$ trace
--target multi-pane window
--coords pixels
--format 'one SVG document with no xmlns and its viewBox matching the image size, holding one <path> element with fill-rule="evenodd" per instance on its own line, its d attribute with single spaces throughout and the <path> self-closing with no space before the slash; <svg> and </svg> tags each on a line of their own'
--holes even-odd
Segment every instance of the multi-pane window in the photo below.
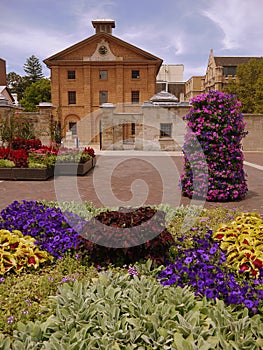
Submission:
<svg viewBox="0 0 263 350">
<path fill-rule="evenodd" d="M 140 71 L 138 70 L 132 70 L 131 75 L 132 79 L 139 79 L 140 77 Z"/>
<path fill-rule="evenodd" d="M 139 103 L 140 97 L 140 92 L 138 91 L 132 91 L 131 94 L 131 102 L 134 103 Z"/>
<path fill-rule="evenodd" d="M 99 94 L 99 101 L 100 105 L 104 103 L 107 103 L 108 101 L 108 91 L 100 91 Z"/>
<path fill-rule="evenodd" d="M 236 75 L 237 71 L 237 67 L 235 66 L 224 66 L 223 69 L 223 75 L 225 76 L 234 75 L 232 76 Z"/>
<path fill-rule="evenodd" d="M 160 137 L 171 137 L 172 135 L 172 123 L 161 123 L 160 126 Z"/>
<path fill-rule="evenodd" d="M 69 106 L 71 104 L 76 104 L 76 91 L 68 91 L 68 102 Z"/>
<path fill-rule="evenodd" d="M 108 71 L 106 70 L 100 70 L 99 75 L 99 79 L 102 80 L 107 80 L 108 78 Z"/>
<path fill-rule="evenodd" d="M 72 80 L 76 79 L 76 74 L 74 70 L 71 70 L 67 72 L 68 74 L 68 80 Z"/>
<path fill-rule="evenodd" d="M 69 129 L 72 133 L 72 135 L 77 135 L 77 123 L 75 122 L 69 122 Z"/>
</svg>

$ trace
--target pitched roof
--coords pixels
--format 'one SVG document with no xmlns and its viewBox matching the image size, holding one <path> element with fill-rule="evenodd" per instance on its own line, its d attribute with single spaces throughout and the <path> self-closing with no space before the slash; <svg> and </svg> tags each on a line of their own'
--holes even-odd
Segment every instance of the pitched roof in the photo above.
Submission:
<svg viewBox="0 0 263 350">
<path fill-rule="evenodd" d="M 109 41 L 114 41 L 114 42 L 131 50 L 142 56 L 147 60 L 157 61 L 160 67 L 163 61 L 161 58 L 160 58 L 131 44 L 127 43 L 129 42 L 124 41 L 119 38 L 107 33 L 99 33 L 91 36 L 55 54 L 47 58 L 43 61 L 47 65 L 52 61 L 60 60 L 60 57 L 72 52 L 80 48 L 90 44 L 95 41 L 98 41 L 104 38 L 105 39 Z"/>
<path fill-rule="evenodd" d="M 214 59 L 217 67 L 218 66 L 237 66 L 241 64 L 245 64 L 248 63 L 249 60 L 254 59 L 259 59 L 262 57 L 247 57 L 243 56 L 237 57 L 230 57 L 232 56 L 227 57 L 223 57 L 215 56 Z"/>
</svg>

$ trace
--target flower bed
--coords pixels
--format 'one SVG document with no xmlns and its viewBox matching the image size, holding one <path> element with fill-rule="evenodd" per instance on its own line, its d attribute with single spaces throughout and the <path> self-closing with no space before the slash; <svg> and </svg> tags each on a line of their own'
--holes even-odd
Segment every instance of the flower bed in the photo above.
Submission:
<svg viewBox="0 0 263 350">
<path fill-rule="evenodd" d="M 0 248 L 2 254 L 7 255 L 9 260 L 2 260 L 0 283 L 0 293 L 2 300 L 0 314 L 0 348 L 17 349 L 32 348 L 43 345 L 55 349 L 58 343 L 64 349 L 83 348 L 89 343 L 90 348 L 108 348 L 131 349 L 135 348 L 168 349 L 188 348 L 193 349 L 261 349 L 263 345 L 262 319 L 263 315 L 263 275 L 261 250 L 254 249 L 262 245 L 263 216 L 255 213 L 245 215 L 225 208 L 212 208 L 208 210 L 192 207 L 173 208 L 169 206 L 158 206 L 134 208 L 96 208 L 90 203 L 49 203 L 30 201 L 12 203 L 0 213 L 0 230 L 4 233 Z M 130 233 L 133 228 L 141 229 L 143 235 L 147 227 L 158 235 L 144 246 L 127 247 L 122 249 L 123 254 L 88 240 L 94 233 L 105 237 L 108 227 L 126 228 Z M 194 214 L 196 218 L 195 226 L 186 231 L 182 229 L 187 216 Z M 22 273 L 17 267 L 23 254 L 25 248 Z M 98 231 L 97 220 L 105 227 L 105 232 Z M 244 270 L 244 263 L 248 266 L 254 262 L 255 266 Z M 239 227 L 243 229 L 240 239 L 237 234 Z M 11 235 L 13 230 L 18 230 L 17 235 Z M 156 216 L 156 221 L 152 221 L 157 212 L 161 214 Z M 243 257 L 252 259 L 246 262 Z"/>
<path fill-rule="evenodd" d="M 45 146 L 41 144 L 40 140 L 24 140 L 19 138 L 13 140 L 11 144 L 12 147 L 0 147 L 0 179 L 9 180 L 45 180 L 53 176 L 54 176 L 54 167 L 57 175 L 85 175 L 96 163 L 96 156 L 93 148 L 89 147 L 82 149 L 72 149 L 53 144 L 49 146 Z"/>
</svg>

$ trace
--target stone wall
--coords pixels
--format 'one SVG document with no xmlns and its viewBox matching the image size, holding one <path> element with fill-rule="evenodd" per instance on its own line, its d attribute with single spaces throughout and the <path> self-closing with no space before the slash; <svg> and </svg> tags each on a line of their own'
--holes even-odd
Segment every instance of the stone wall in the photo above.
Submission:
<svg viewBox="0 0 263 350">
<path fill-rule="evenodd" d="M 140 110 L 127 113 L 119 110 L 118 106 L 110 105 L 108 107 L 100 109 L 89 116 L 78 122 L 78 136 L 80 146 L 84 146 L 92 144 L 91 140 L 98 135 L 92 134 L 90 124 L 94 124 L 94 129 L 98 129 L 101 123 L 101 135 L 102 149 L 126 149 L 122 142 L 122 125 L 126 123 L 136 123 L 136 131 L 134 149 L 155 150 L 180 150 L 183 143 L 185 128 L 185 124 L 181 118 L 188 113 L 189 107 L 183 107 L 170 108 L 166 109 L 147 105 Z M 263 152 L 263 114 L 245 114 L 244 117 L 246 124 L 245 130 L 249 132 L 242 142 L 244 151 L 256 152 L 258 151 Z M 50 127 L 51 120 L 54 112 L 53 107 L 40 107 L 39 112 L 29 113 L 15 111 L 16 115 L 22 118 L 27 118 L 31 120 L 34 126 L 36 132 L 36 136 L 40 138 L 43 144 L 48 144 L 51 142 Z M 160 138 L 160 123 L 169 123 L 173 123 L 172 134 L 172 138 Z M 5 117 L 10 113 L 14 112 L 14 108 L 1 106 L 0 111 L 0 116 Z M 70 146 L 75 147 L 74 137 L 68 142 Z"/>
<path fill-rule="evenodd" d="M 180 107 L 164 108 L 146 104 L 141 110 L 141 113 L 117 113 L 114 105 L 102 109 L 103 111 L 101 119 L 102 131 L 102 149 L 125 149 L 123 142 L 123 131 L 122 126 L 126 123 L 136 123 L 136 132 L 134 145 L 134 149 L 141 150 L 149 150 L 180 151 L 183 146 L 186 123 L 181 118 L 189 112 L 189 107 Z M 263 151 L 263 114 L 253 115 L 245 114 L 244 117 L 246 124 L 245 130 L 249 132 L 242 141 L 243 151 Z M 160 137 L 160 123 L 172 123 L 172 133 L 171 137 Z"/>
<path fill-rule="evenodd" d="M 244 118 L 246 123 L 246 128 L 245 128 L 248 133 L 246 137 L 244 138 L 242 142 L 244 151 L 263 151 L 263 114 L 244 114 Z"/>
<path fill-rule="evenodd" d="M 178 107 L 167 108 L 156 106 L 150 104 L 146 104 L 141 108 L 141 112 L 133 113 L 123 113 L 117 112 L 114 105 L 109 106 L 109 105 L 102 108 L 103 112 L 101 118 L 101 146 L 103 150 L 121 150 L 126 148 L 124 140 L 123 127 L 127 124 L 135 124 L 135 134 L 130 136 L 134 138 L 133 146 L 135 150 L 158 151 L 180 151 L 183 145 L 186 124 L 182 118 L 188 111 L 190 107 L 176 106 Z M 171 137 L 160 137 L 160 127 L 161 123 L 165 123 L 172 124 L 172 132 Z"/>
<path fill-rule="evenodd" d="M 42 144 L 49 145 L 51 141 L 51 130 L 50 128 L 51 124 L 53 107 L 46 107 L 42 108 L 40 107 L 38 112 L 22 112 L 17 109 L 13 108 L 9 106 L 4 107 L 0 108 L 0 117 L 4 119 L 13 115 L 17 118 L 21 119 L 25 119 L 31 122 L 33 126 L 35 132 L 35 136 L 41 140 Z"/>
</svg>

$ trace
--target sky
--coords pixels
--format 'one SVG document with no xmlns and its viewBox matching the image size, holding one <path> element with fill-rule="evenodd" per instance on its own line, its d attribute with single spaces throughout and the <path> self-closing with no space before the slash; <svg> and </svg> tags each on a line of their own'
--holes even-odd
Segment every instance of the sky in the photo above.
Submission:
<svg viewBox="0 0 263 350">
<path fill-rule="evenodd" d="M 109 18 L 115 20 L 115 27 L 113 35 L 162 59 L 164 64 L 184 64 L 184 81 L 195 75 L 205 75 L 210 50 L 212 48 L 215 56 L 263 56 L 263 0 L 72 0 L 0 0 L 0 57 L 6 61 L 7 73 L 14 72 L 22 76 L 26 75 L 23 66 L 31 55 L 35 55 L 41 62 L 44 76 L 49 77 L 51 72 L 42 61 L 47 58 L 95 34 L 91 21 L 100 18 Z"/>
</svg>

